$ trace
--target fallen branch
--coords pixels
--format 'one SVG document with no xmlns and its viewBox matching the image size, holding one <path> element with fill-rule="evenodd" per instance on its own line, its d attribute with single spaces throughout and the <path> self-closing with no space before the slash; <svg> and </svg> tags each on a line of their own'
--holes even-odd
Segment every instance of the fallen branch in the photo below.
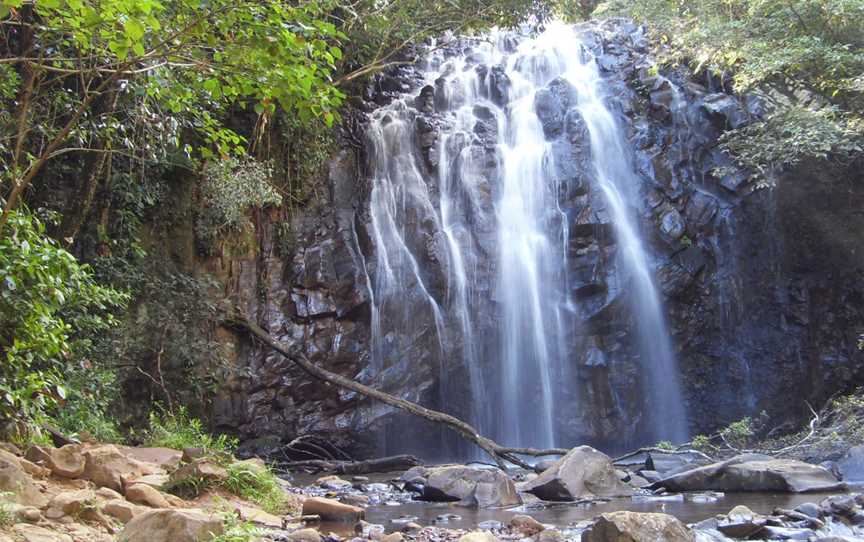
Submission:
<svg viewBox="0 0 864 542">
<path fill-rule="evenodd" d="M 416 457 L 409 455 L 399 455 L 360 461 L 328 460 L 310 460 L 287 462 L 280 462 L 275 465 L 280 469 L 292 470 L 300 468 L 307 468 L 319 472 L 325 471 L 337 474 L 350 474 L 355 475 L 382 472 L 402 471 L 423 463 Z"/>
<path fill-rule="evenodd" d="M 428 408 L 365 385 L 343 376 L 326 370 L 316 365 L 300 353 L 291 352 L 289 348 L 273 338 L 259 326 L 242 316 L 227 319 L 225 323 L 246 330 L 265 344 L 314 377 L 423 418 L 427 420 L 445 425 L 480 448 L 493 459 L 500 468 L 506 469 L 508 462 L 523 468 L 534 470 L 531 466 L 517 456 L 522 455 L 538 456 L 551 455 L 560 455 L 567 452 L 562 449 L 544 450 L 528 448 L 515 448 L 502 446 L 490 439 L 481 435 L 473 426 L 451 415 Z"/>
</svg>

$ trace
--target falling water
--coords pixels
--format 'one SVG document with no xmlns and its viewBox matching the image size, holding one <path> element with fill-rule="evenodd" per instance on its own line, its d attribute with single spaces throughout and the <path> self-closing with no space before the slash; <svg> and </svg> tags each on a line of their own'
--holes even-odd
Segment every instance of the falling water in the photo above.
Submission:
<svg viewBox="0 0 864 542">
<path fill-rule="evenodd" d="M 557 80 L 569 83 L 592 150 L 588 175 L 595 180 L 613 224 L 636 337 L 635 342 L 643 368 L 643 389 L 655 438 L 678 441 L 686 437 L 685 417 L 675 360 L 653 275 L 653 268 L 632 214 L 640 193 L 623 134 L 605 101 L 604 84 L 595 62 L 573 28 L 555 22 L 534 38 L 496 31 L 466 54 L 448 56 L 440 51 L 431 54 L 423 74 L 428 86 L 418 97 L 410 93 L 373 113 L 368 134 L 373 175 L 370 205 L 375 251 L 373 326 L 373 366 L 383 372 L 400 352 L 383 348 L 394 332 L 417 333 L 418 310 L 430 312 L 437 340 L 442 409 L 457 401 L 445 366 L 462 363 L 471 396 L 469 417 L 481 432 L 513 446 L 550 447 L 557 444 L 555 409 L 574 406 L 557 404 L 563 389 L 577 385 L 563 380 L 577 363 L 566 339 L 580 330 L 579 308 L 569 293 L 567 266 L 569 219 L 559 206 L 560 183 L 553 146 L 536 111 L 537 93 Z M 434 107 L 440 127 L 437 141 L 431 144 L 414 134 L 416 127 L 428 122 L 417 110 L 432 107 L 426 98 L 434 87 Z M 434 261 L 442 277 L 421 262 Z"/>
</svg>

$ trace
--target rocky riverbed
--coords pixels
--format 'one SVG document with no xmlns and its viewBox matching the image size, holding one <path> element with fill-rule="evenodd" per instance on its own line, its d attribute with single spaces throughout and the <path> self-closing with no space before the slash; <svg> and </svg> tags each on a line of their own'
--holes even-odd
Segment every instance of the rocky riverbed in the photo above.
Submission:
<svg viewBox="0 0 864 542">
<path fill-rule="evenodd" d="M 258 529 L 253 536 L 238 540 L 309 542 L 381 542 L 428 541 L 493 542 L 504 540 L 611 542 L 634 541 L 819 540 L 823 541 L 864 540 L 864 495 L 850 492 L 830 469 L 801 462 L 751 454 L 713 463 L 698 454 L 640 453 L 616 464 L 601 452 L 585 446 L 575 448 L 562 458 L 539 464 L 541 472 L 505 471 L 484 464 L 419 466 L 402 472 L 356 476 L 286 474 L 281 486 L 288 506 L 277 516 L 215 484 L 186 499 L 171 494 L 187 480 L 218 480 L 237 460 L 202 457 L 200 451 L 126 447 L 100 444 L 71 444 L 59 448 L 32 446 L 25 450 L 3 443 L 0 458 L 0 542 L 196 542 L 210 540 L 240 521 Z M 252 469 L 265 468 L 260 460 L 247 460 L 241 464 Z"/>
</svg>

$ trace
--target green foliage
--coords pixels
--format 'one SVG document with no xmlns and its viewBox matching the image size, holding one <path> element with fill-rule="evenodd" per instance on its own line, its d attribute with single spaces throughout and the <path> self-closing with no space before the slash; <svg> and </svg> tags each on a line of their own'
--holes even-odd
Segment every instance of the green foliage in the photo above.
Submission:
<svg viewBox="0 0 864 542">
<path fill-rule="evenodd" d="M 223 487 L 232 493 L 244 499 L 259 505 L 267 512 L 277 515 L 282 515 L 291 511 L 292 502 L 280 485 L 274 473 L 268 468 L 249 462 L 236 462 L 228 466 L 228 479 L 223 483 Z"/>
<path fill-rule="evenodd" d="M 732 423 L 720 432 L 723 437 L 728 443 L 737 448 L 746 448 L 754 435 L 754 431 L 752 425 L 752 421 L 750 417 L 746 417 L 738 421 Z"/>
<path fill-rule="evenodd" d="M 217 235 L 228 230 L 240 230 L 249 223 L 246 215 L 249 208 L 282 204 L 282 198 L 271 183 L 274 175 L 272 165 L 251 159 L 238 160 L 234 157 L 210 162 L 204 168 L 204 181 L 202 187 L 202 196 L 204 208 L 199 217 L 196 228 L 199 238 L 211 244 Z"/>
<path fill-rule="evenodd" d="M 740 164 L 750 169 L 764 185 L 772 170 L 792 166 L 806 158 L 859 155 L 864 141 L 864 80 L 861 75 L 864 71 L 864 3 L 860 0 L 712 0 L 697 2 L 674 0 L 607 0 L 598 10 L 598 15 L 623 14 L 647 23 L 657 38 L 666 45 L 659 51 L 663 63 L 687 63 L 697 72 L 707 70 L 722 78 L 731 76 L 736 91 L 758 94 L 771 110 L 765 121 L 730 133 L 724 137 L 723 146 Z"/>
<path fill-rule="evenodd" d="M 107 443 L 119 443 L 125 440 L 119 429 L 115 418 L 110 414 L 113 402 L 118 400 L 118 388 L 116 372 L 109 370 L 100 370 L 86 362 L 83 367 L 70 368 L 65 375 L 69 393 L 67 400 L 51 414 L 51 420 L 62 433 L 68 436 L 85 440 L 94 440 Z"/>
<path fill-rule="evenodd" d="M 691 440 L 691 445 L 694 449 L 699 450 L 705 452 L 709 452 L 715 449 L 711 442 L 711 438 L 705 435 L 698 435 Z"/>
<path fill-rule="evenodd" d="M 75 258 L 46 236 L 44 223 L 26 211 L 12 211 L 9 216 L 8 229 L 0 240 L 0 353 L 4 357 L 0 369 L 0 418 L 26 424 L 40 418 L 59 401 L 65 400 L 68 394 L 67 373 L 81 354 L 81 337 L 108 329 L 116 323 L 111 311 L 123 306 L 129 296 L 115 290 L 101 286 L 94 281 L 89 267 L 78 263 Z"/>
<path fill-rule="evenodd" d="M 200 448 L 209 453 L 228 453 L 237 446 L 237 439 L 224 435 L 215 436 L 206 431 L 201 421 L 189 415 L 185 407 L 180 407 L 174 412 L 163 410 L 159 412 L 152 412 L 149 419 L 149 429 L 144 436 L 146 446 L 165 447 L 180 450 L 187 448 Z"/>
<path fill-rule="evenodd" d="M 669 441 L 661 441 L 655 444 L 656 449 L 657 448 L 665 450 L 674 450 L 675 446 Z"/>
<path fill-rule="evenodd" d="M 211 542 L 253 542 L 262 538 L 267 532 L 250 522 L 241 521 L 233 511 L 227 510 L 223 515 L 223 533 L 215 537 L 211 538 Z"/>
<path fill-rule="evenodd" d="M 0 492 L 0 529 L 7 528 L 14 524 L 16 521 L 9 502 L 5 500 L 13 494 L 9 492 Z"/>
<path fill-rule="evenodd" d="M 785 167 L 791 167 L 807 159 L 817 158 L 826 159 L 830 156 L 840 159 L 852 157 L 862 152 L 864 144 L 864 131 L 859 131 L 854 121 L 839 113 L 836 107 L 827 107 L 812 109 L 800 106 L 792 106 L 774 111 L 763 121 L 727 132 L 721 137 L 721 147 L 735 157 L 738 162 L 753 170 L 756 176 L 765 186 L 771 173 Z"/>
</svg>

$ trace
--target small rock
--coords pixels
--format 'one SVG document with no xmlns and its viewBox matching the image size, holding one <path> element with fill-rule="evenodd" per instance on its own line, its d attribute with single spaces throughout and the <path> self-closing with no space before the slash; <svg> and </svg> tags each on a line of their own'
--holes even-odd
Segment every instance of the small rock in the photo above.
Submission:
<svg viewBox="0 0 864 542">
<path fill-rule="evenodd" d="M 120 493 L 109 488 L 103 488 L 96 489 L 96 496 L 100 497 L 107 500 L 121 499 L 124 497 Z"/>
<path fill-rule="evenodd" d="M 465 534 L 458 539 L 458 542 L 497 542 L 500 540 L 491 533 L 487 531 L 476 531 Z"/>
<path fill-rule="evenodd" d="M 384 525 L 374 524 L 361 520 L 355 524 L 354 529 L 355 533 L 365 538 L 373 538 L 382 536 L 385 531 Z"/>
<path fill-rule="evenodd" d="M 170 448 L 162 447 L 121 447 L 121 451 L 129 458 L 141 462 L 150 464 L 169 471 L 176 469 L 180 464 L 183 456 L 182 452 Z"/>
<path fill-rule="evenodd" d="M 331 499 L 316 497 L 308 497 L 303 502 L 302 511 L 303 515 L 319 515 L 323 521 L 349 522 L 358 521 L 365 517 L 365 513 L 363 509 L 355 506 L 347 505 Z"/>
<path fill-rule="evenodd" d="M 171 508 L 171 505 L 162 493 L 153 487 L 142 483 L 136 483 L 127 488 L 125 496 L 131 502 L 146 505 L 153 508 Z"/>
<path fill-rule="evenodd" d="M 386 535 L 380 538 L 380 542 L 404 542 L 405 538 L 402 534 L 398 532 L 394 532 Z"/>
<path fill-rule="evenodd" d="M 49 457 L 48 448 L 43 447 L 38 445 L 30 445 L 27 449 L 24 455 L 24 458 L 34 463 L 40 463 L 47 464 Z"/>
<path fill-rule="evenodd" d="M 565 538 L 562 532 L 556 529 L 545 529 L 538 534 L 536 538 L 536 542 L 563 542 Z"/>
<path fill-rule="evenodd" d="M 352 487 L 352 483 L 348 481 L 342 479 L 335 475 L 331 475 L 322 477 L 316 480 L 316 484 L 326 489 L 337 490 L 346 489 Z"/>
<path fill-rule="evenodd" d="M 57 519 L 66 515 L 80 515 L 84 510 L 96 507 L 96 496 L 93 490 L 83 490 L 62 492 L 54 496 L 49 503 L 46 513 L 46 517 L 53 519 Z"/>
<path fill-rule="evenodd" d="M 137 516 L 127 523 L 117 538 L 126 542 L 203 542 L 223 532 L 222 522 L 218 517 L 206 514 L 199 511 L 185 510 L 152 510 Z"/>
<path fill-rule="evenodd" d="M 369 482 L 370 478 L 365 476 L 353 476 L 351 481 L 361 483 Z"/>
<path fill-rule="evenodd" d="M 208 453 L 203 448 L 195 447 L 188 447 L 183 449 L 181 458 L 181 462 L 186 463 L 190 463 L 198 459 L 205 457 Z"/>
<path fill-rule="evenodd" d="M 519 514 L 512 517 L 509 523 L 511 527 L 527 536 L 532 536 L 544 530 L 545 526 L 534 518 L 530 516 L 522 514 Z"/>
<path fill-rule="evenodd" d="M 293 542 L 321 542 L 321 537 L 318 531 L 312 528 L 304 528 L 293 532 L 288 535 L 288 539 Z"/>
<path fill-rule="evenodd" d="M 138 484 L 145 484 L 159 490 L 161 490 L 169 484 L 170 478 L 167 474 L 151 474 L 135 478 L 128 481 L 127 485 Z"/>
<path fill-rule="evenodd" d="M 821 509 L 817 504 L 813 503 L 803 503 L 798 505 L 794 510 L 815 519 L 820 519 L 822 515 Z"/>
<path fill-rule="evenodd" d="M 127 523 L 137 516 L 149 511 L 148 508 L 130 503 L 124 499 L 121 498 L 108 501 L 101 506 L 104 513 L 119 520 L 123 523 Z"/>
<path fill-rule="evenodd" d="M 495 520 L 486 520 L 488 521 L 483 521 L 477 524 L 477 528 L 484 530 L 499 530 L 503 528 L 503 523 L 499 521 Z"/>
<path fill-rule="evenodd" d="M 402 530 L 404 532 L 409 532 L 421 530 L 423 527 L 419 524 L 415 522 L 410 522 L 406 524 L 405 525 Z"/>
</svg>

